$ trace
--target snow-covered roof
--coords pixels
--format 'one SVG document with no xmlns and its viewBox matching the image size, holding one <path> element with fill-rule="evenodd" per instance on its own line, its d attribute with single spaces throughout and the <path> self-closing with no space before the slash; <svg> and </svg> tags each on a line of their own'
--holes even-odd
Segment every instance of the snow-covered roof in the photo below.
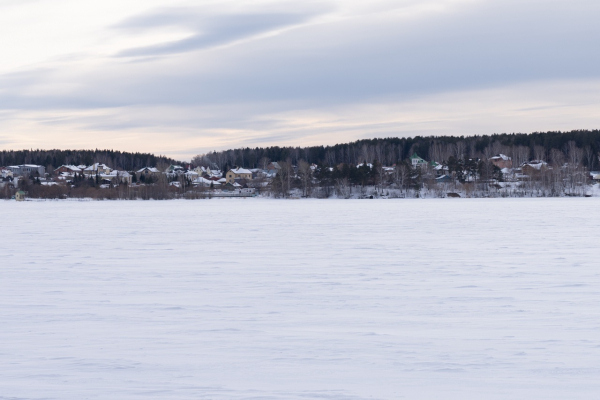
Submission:
<svg viewBox="0 0 600 400">
<path fill-rule="evenodd" d="M 193 183 L 198 184 L 208 185 L 212 184 L 215 186 L 220 184 L 219 182 L 208 179 L 201 177 L 197 177 L 193 182 Z"/>
<path fill-rule="evenodd" d="M 120 171 L 114 170 L 109 173 L 101 176 L 112 176 L 117 177 L 115 176 L 124 177 L 128 177 L 131 175 L 126 171 Z"/>
<path fill-rule="evenodd" d="M 64 168 L 68 169 L 73 172 L 80 172 L 81 170 L 82 169 L 73 165 L 63 165 L 56 169 Z"/>
<path fill-rule="evenodd" d="M 235 169 L 230 170 L 236 174 L 251 174 L 252 172 L 250 170 L 242 168 L 235 168 Z"/>
<path fill-rule="evenodd" d="M 226 178 L 221 178 L 216 181 L 218 182 L 224 183 L 226 182 Z"/>
<path fill-rule="evenodd" d="M 373 165 L 370 163 L 365 164 L 371 169 L 373 168 Z M 362 164 L 358 164 L 357 167 L 358 168 L 359 168 L 365 165 L 363 162 Z"/>
<path fill-rule="evenodd" d="M 161 172 L 156 168 L 154 167 L 146 167 L 137 171 L 137 173 L 141 173 L 147 170 L 148 171 L 152 173 L 157 173 Z"/>
<path fill-rule="evenodd" d="M 545 161 L 541 160 L 533 160 L 531 161 L 523 164 L 522 167 L 527 166 L 531 167 L 538 170 L 541 170 L 542 167 L 547 165 L 547 163 Z"/>
<path fill-rule="evenodd" d="M 99 169 L 111 169 L 107 165 L 99 163 L 96 163 L 84 169 L 84 171 L 96 171 Z"/>
<path fill-rule="evenodd" d="M 511 160 L 511 158 L 503 154 L 500 154 L 496 156 L 490 158 L 490 160 L 503 160 L 507 161 Z"/>
</svg>

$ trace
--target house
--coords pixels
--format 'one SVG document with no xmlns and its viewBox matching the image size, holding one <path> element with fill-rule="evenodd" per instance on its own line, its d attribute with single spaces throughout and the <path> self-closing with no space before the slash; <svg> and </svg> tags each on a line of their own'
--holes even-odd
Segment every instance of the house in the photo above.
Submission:
<svg viewBox="0 0 600 400">
<path fill-rule="evenodd" d="M 83 171 L 84 174 L 89 176 L 98 174 L 99 175 L 105 175 L 109 174 L 112 170 L 111 168 L 104 164 L 100 163 L 94 163 L 94 164 L 90 166 L 85 168 Z"/>
<path fill-rule="evenodd" d="M 207 168 L 206 168 L 202 166 L 199 166 L 193 169 L 193 171 L 197 173 L 199 176 L 208 175 L 210 176 L 208 172 L 207 173 Z"/>
<path fill-rule="evenodd" d="M 79 168 L 73 165 L 62 165 L 54 170 L 54 173 L 58 175 L 63 173 L 70 174 L 80 173 L 82 170 Z"/>
<path fill-rule="evenodd" d="M 211 186 L 216 187 L 221 185 L 222 184 L 214 180 L 209 179 L 202 177 L 197 177 L 192 183 L 193 185 L 203 187 L 209 187 Z"/>
<path fill-rule="evenodd" d="M 147 176 L 151 175 L 152 176 L 160 174 L 160 172 L 157 168 L 153 167 L 146 167 L 141 169 L 136 172 L 138 174 Z"/>
<path fill-rule="evenodd" d="M 240 179 L 238 178 L 250 180 L 252 179 L 252 173 L 250 170 L 237 167 L 227 172 L 226 177 L 226 182 L 231 184 L 235 183 L 235 179 Z"/>
<path fill-rule="evenodd" d="M 167 170 L 166 172 L 169 173 L 175 173 L 175 174 L 184 172 L 184 168 L 182 166 L 176 165 L 170 165 Z"/>
<path fill-rule="evenodd" d="M 20 176 L 28 176 L 32 174 L 37 175 L 42 177 L 45 176 L 45 167 L 37 165 L 27 164 L 22 165 L 10 166 L 5 168 L 11 171 L 13 175 Z"/>
<path fill-rule="evenodd" d="M 23 191 L 20 190 L 16 192 L 15 196 L 15 200 L 18 201 L 24 201 L 25 199 L 26 193 Z"/>
<path fill-rule="evenodd" d="M 231 183 L 228 182 L 222 186 L 221 189 L 222 191 L 231 192 L 235 190 L 236 189 L 234 185 Z"/>
<path fill-rule="evenodd" d="M 433 166 L 434 162 L 432 162 L 433 169 L 435 173 L 436 178 L 439 178 L 445 176 L 450 176 L 449 167 L 445 165 L 436 163 Z"/>
<path fill-rule="evenodd" d="M 426 160 L 423 159 L 416 154 L 418 153 L 414 153 L 410 158 L 411 164 L 413 168 L 426 166 L 427 164 Z"/>
<path fill-rule="evenodd" d="M 509 157 L 503 154 L 498 155 L 490 158 L 489 161 L 495 166 L 501 169 L 508 168 L 512 168 L 512 161 L 511 157 Z"/>
<path fill-rule="evenodd" d="M 103 183 L 110 183 L 114 185 L 121 183 L 130 184 L 132 183 L 132 176 L 126 171 L 121 171 L 115 170 L 107 174 L 100 174 L 99 176 Z"/>
<path fill-rule="evenodd" d="M 268 164 L 266 168 L 268 171 L 275 172 L 281 169 L 281 166 L 277 163 L 279 162 L 272 162 Z"/>
<path fill-rule="evenodd" d="M 357 169 L 358 168 L 362 167 L 366 165 L 369 169 L 372 169 L 373 168 L 373 164 L 364 162 L 365 163 L 359 164 L 357 165 Z"/>
<path fill-rule="evenodd" d="M 532 178 L 539 176 L 540 174 L 548 169 L 548 165 L 545 161 L 541 160 L 532 160 L 532 161 L 525 163 L 521 166 L 521 170 L 522 174 Z"/>
<path fill-rule="evenodd" d="M 199 174 L 197 172 L 193 171 L 187 171 L 184 175 L 188 181 L 192 181 L 198 178 L 199 176 Z"/>
<path fill-rule="evenodd" d="M 0 173 L 1 173 L 1 177 L 4 179 L 10 178 L 11 180 L 14 176 L 14 175 L 12 171 L 8 169 L 2 169 Z"/>
</svg>

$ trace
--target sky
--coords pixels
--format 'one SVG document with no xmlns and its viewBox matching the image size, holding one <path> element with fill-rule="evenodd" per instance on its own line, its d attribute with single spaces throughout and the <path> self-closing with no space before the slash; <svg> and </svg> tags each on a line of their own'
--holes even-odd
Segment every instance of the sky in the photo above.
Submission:
<svg viewBox="0 0 600 400">
<path fill-rule="evenodd" d="M 600 23 L 600 3 L 596 0 L 349 0 L 299 1 L 55 0 L 0 0 L 0 149 L 49 148 L 96 148 L 157 153 L 183 159 L 213 150 L 274 145 L 300 146 L 342 143 L 364 138 L 427 135 L 464 135 L 600 128 Z"/>
</svg>

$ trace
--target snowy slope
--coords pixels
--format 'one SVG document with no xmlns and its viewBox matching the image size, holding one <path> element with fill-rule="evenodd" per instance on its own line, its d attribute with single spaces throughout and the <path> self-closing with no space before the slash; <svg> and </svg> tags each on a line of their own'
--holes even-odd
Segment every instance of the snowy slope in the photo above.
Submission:
<svg viewBox="0 0 600 400">
<path fill-rule="evenodd" d="M 597 399 L 600 392 L 600 283 L 599 240 L 600 202 L 597 198 L 573 199 L 340 200 L 283 201 L 256 199 L 154 202 L 0 202 L 4 217 L 0 248 L 0 399 L 569 399 Z"/>
</svg>

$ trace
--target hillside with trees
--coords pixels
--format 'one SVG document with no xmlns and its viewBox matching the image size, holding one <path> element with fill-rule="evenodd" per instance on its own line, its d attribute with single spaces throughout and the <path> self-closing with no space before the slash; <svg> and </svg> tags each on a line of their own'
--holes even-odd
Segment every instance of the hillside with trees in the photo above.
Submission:
<svg viewBox="0 0 600 400">
<path fill-rule="evenodd" d="M 178 164 L 182 162 L 165 156 L 158 156 L 148 153 L 133 153 L 110 150 L 58 150 L 4 150 L 0 151 L 0 166 L 18 165 L 25 164 L 32 164 L 44 166 L 49 172 L 62 165 L 91 165 L 95 163 L 100 163 L 109 165 L 113 168 L 127 171 L 136 170 L 148 166 L 153 166 L 161 164 Z"/>
<path fill-rule="evenodd" d="M 497 154 L 505 154 L 511 157 L 516 165 L 533 159 L 550 161 L 573 154 L 574 147 L 581 151 L 581 161 L 590 171 L 597 167 L 598 161 L 597 156 L 600 151 L 600 130 L 576 130 L 568 132 L 553 131 L 547 132 L 500 134 L 476 136 L 436 136 L 428 137 L 363 139 L 351 143 L 328 146 L 293 147 L 269 147 L 243 148 L 219 151 L 198 155 L 192 160 L 192 164 L 209 166 L 225 170 L 234 165 L 250 168 L 262 168 L 271 161 L 288 161 L 295 165 L 301 160 L 314 164 L 332 167 L 341 164 L 357 165 L 364 162 L 371 163 L 377 162 L 386 165 L 392 165 L 406 159 L 415 153 L 427 160 L 441 162 L 447 161 L 452 157 L 463 160 L 474 158 L 485 159 Z"/>
</svg>

